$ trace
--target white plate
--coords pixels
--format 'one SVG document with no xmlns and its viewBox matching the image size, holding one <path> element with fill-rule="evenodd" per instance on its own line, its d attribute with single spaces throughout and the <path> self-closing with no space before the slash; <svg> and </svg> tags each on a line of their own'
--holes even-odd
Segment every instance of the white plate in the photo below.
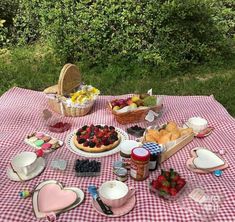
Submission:
<svg viewBox="0 0 235 222">
<path fill-rule="evenodd" d="M 66 190 L 66 189 L 71 190 L 75 192 L 76 192 L 77 196 L 79 199 L 71 206 L 65 209 L 61 210 L 55 211 L 55 214 L 59 214 L 65 212 L 74 208 L 81 204 L 83 201 L 85 196 L 83 191 L 80 189 L 76 187 L 65 187 L 59 182 L 55 180 L 46 180 L 41 183 L 35 188 L 32 200 L 33 202 L 33 208 L 35 215 L 37 218 L 41 218 L 46 217 L 46 213 L 42 212 L 41 213 L 38 209 L 37 202 L 38 196 L 38 192 L 44 185 L 53 183 L 58 184 Z"/>
<path fill-rule="evenodd" d="M 17 181 L 21 181 L 20 178 L 24 181 L 30 180 L 34 178 L 40 174 L 44 169 L 46 165 L 46 162 L 44 158 L 40 157 L 37 160 L 37 165 L 36 169 L 32 172 L 30 174 L 26 175 L 19 173 L 18 173 L 20 177 L 19 179 L 18 175 L 14 172 L 13 171 L 11 167 L 7 168 L 7 175 L 10 180 Z"/>
<path fill-rule="evenodd" d="M 120 151 L 120 143 L 124 140 L 125 140 L 129 139 L 128 134 L 123 130 L 119 128 L 115 127 L 115 129 L 119 134 L 121 136 L 121 140 L 118 146 L 111 150 L 106 151 L 98 153 L 92 153 L 86 152 L 77 148 L 74 144 L 73 140 L 73 136 L 74 136 L 77 130 L 75 130 L 68 135 L 66 139 L 66 144 L 69 150 L 74 153 L 84 157 L 91 158 L 102 157 L 111 155 Z"/>
</svg>

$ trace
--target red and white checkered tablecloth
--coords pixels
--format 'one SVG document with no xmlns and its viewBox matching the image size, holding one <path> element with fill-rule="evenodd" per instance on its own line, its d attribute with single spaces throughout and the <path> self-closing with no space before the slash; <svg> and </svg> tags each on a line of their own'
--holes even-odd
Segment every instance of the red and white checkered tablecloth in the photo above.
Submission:
<svg viewBox="0 0 235 222">
<path fill-rule="evenodd" d="M 112 172 L 112 163 L 119 158 L 119 154 L 115 154 L 107 157 L 99 158 L 102 163 L 102 171 L 101 176 L 97 177 L 79 178 L 74 176 L 73 172 L 60 173 L 53 170 L 47 165 L 45 171 L 39 176 L 25 183 L 11 181 L 7 178 L 6 169 L 11 158 L 16 154 L 22 151 L 33 151 L 32 148 L 23 142 L 25 135 L 37 131 L 42 131 L 47 133 L 64 141 L 69 132 L 58 134 L 48 132 L 41 115 L 43 109 L 48 108 L 46 99 L 44 93 L 18 88 L 13 88 L 0 97 L 0 221 L 9 222 L 14 221 L 21 222 L 28 222 L 37 221 L 32 210 L 32 202 L 31 198 L 23 199 L 19 198 L 18 192 L 25 188 L 32 189 L 43 180 L 50 179 L 56 179 L 66 186 L 77 187 L 81 188 L 85 194 L 85 201 L 78 207 L 68 212 L 61 214 L 58 218 L 58 222 L 89 221 L 99 222 L 110 221 L 175 221 L 199 221 L 196 217 L 180 207 L 176 202 L 167 202 L 155 196 L 149 192 L 148 187 L 149 179 L 153 179 L 159 172 L 155 171 L 150 174 L 150 178 L 140 183 L 129 178 L 127 184 L 135 187 L 137 200 L 135 208 L 128 214 L 118 218 L 110 218 L 100 215 L 92 208 L 91 201 L 91 197 L 87 191 L 87 186 L 91 184 L 100 185 L 104 181 L 116 179 Z M 215 100 L 213 96 L 166 96 L 164 102 L 164 113 L 158 122 L 160 124 L 170 120 L 180 123 L 192 116 L 200 116 L 207 119 L 210 125 L 216 128 L 209 137 L 202 139 L 195 139 L 169 159 L 163 163 L 163 168 L 168 168 L 172 167 L 184 175 L 188 176 L 192 179 L 204 184 L 215 192 L 223 193 L 224 200 L 212 221 L 235 222 L 235 194 L 234 190 L 235 184 L 235 120 L 231 117 L 223 106 Z M 201 175 L 193 173 L 187 170 L 185 164 L 190 155 L 189 151 L 196 146 L 204 146 L 214 151 L 221 149 L 227 150 L 224 157 L 231 167 L 223 171 L 223 175 L 217 179 L 211 174 Z M 97 101 L 90 114 L 83 117 L 73 118 L 66 118 L 73 122 L 72 130 L 77 128 L 85 124 L 97 123 L 102 123 L 115 126 L 125 130 L 126 126 L 118 124 L 114 119 L 112 115 L 106 108 L 108 101 L 114 98 L 113 96 L 100 96 Z M 66 145 L 46 157 L 49 163 L 53 157 L 59 156 L 68 160 L 72 163 L 78 156 L 67 150 Z"/>
</svg>

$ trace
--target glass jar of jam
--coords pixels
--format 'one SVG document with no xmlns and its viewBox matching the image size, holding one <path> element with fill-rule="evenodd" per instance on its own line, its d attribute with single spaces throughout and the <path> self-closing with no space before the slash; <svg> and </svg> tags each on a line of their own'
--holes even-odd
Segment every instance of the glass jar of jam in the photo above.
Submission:
<svg viewBox="0 0 235 222">
<path fill-rule="evenodd" d="M 143 144 L 143 148 L 147 149 L 148 151 L 149 149 L 150 155 L 149 170 L 152 171 L 156 170 L 159 166 L 161 162 L 161 159 L 162 147 L 158 144 L 152 142 L 148 142 Z"/>
<path fill-rule="evenodd" d="M 120 145 L 120 151 L 121 161 L 122 161 L 124 166 L 126 169 L 130 169 L 131 157 L 131 153 L 132 149 L 139 146 L 139 143 L 134 140 L 124 140 Z"/>
<path fill-rule="evenodd" d="M 133 179 L 140 181 L 145 180 L 149 175 L 149 168 L 150 152 L 146 149 L 142 147 L 138 147 L 133 149 L 132 148 L 131 157 L 131 165 L 130 174 Z"/>
</svg>

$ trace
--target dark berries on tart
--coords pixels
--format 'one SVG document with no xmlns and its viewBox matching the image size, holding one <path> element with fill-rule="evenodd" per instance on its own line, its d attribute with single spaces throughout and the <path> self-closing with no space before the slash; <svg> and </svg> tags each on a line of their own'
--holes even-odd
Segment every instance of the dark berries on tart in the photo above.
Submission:
<svg viewBox="0 0 235 222">
<path fill-rule="evenodd" d="M 99 150 L 104 150 L 111 149 L 115 147 L 119 144 L 120 140 L 118 133 L 115 131 L 115 127 L 106 125 L 102 126 L 103 125 L 95 125 L 91 124 L 90 126 L 88 125 L 82 127 L 77 130 L 75 140 L 75 145 L 79 148 L 85 150 L 89 150 L 89 152 L 99 152 Z"/>
</svg>

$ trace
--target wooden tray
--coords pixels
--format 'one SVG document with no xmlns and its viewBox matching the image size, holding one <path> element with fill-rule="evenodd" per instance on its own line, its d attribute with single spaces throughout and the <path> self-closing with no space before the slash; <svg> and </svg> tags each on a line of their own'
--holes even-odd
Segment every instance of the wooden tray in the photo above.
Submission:
<svg viewBox="0 0 235 222">
<path fill-rule="evenodd" d="M 185 146 L 192 141 L 194 137 L 194 133 L 192 133 L 186 136 L 180 141 L 173 146 L 168 148 L 167 149 L 166 151 L 162 153 L 161 158 L 161 162 L 163 162 L 169 158 Z"/>
<path fill-rule="evenodd" d="M 171 141 L 164 145 L 162 145 L 165 150 L 162 154 L 161 157 L 161 162 L 163 162 L 172 156 L 181 149 L 185 146 L 192 141 L 195 135 L 194 133 L 189 133 L 191 134 L 185 135 L 183 136 L 177 139 L 178 140 Z M 151 126 L 147 128 L 143 136 L 142 144 L 143 143 L 145 142 L 145 138 L 146 132 L 148 129 L 155 129 L 157 130 L 162 128 L 165 124 L 164 124 L 160 126 Z"/>
</svg>

